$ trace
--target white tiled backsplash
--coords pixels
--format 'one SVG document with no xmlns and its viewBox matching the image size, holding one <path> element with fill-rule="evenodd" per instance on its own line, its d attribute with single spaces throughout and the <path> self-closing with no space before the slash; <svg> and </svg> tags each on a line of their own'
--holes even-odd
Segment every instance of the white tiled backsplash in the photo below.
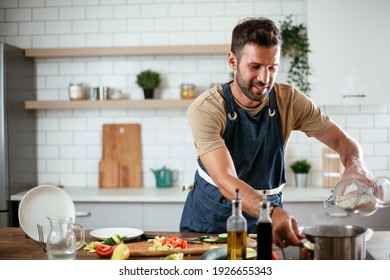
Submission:
<svg viewBox="0 0 390 280">
<path fill-rule="evenodd" d="M 168 45 L 229 44 L 231 31 L 240 18 L 254 16 L 266 16 L 278 22 L 291 14 L 296 22 L 306 22 L 306 0 L 221 1 L 191 0 L 148 1 L 138 0 L 0 0 L 0 40 L 23 48 L 67 47 L 133 46 Z M 187 125 L 185 109 L 121 109 L 85 110 L 74 109 L 70 110 L 37 110 L 39 135 L 38 141 L 39 165 L 39 183 L 55 182 L 69 187 L 76 186 L 98 187 L 98 163 L 101 157 L 102 125 L 108 123 L 140 123 L 142 127 L 143 182 L 146 187 L 155 187 L 155 180 L 150 168 L 158 168 L 163 166 L 180 171 L 180 183 L 192 183 L 196 160 L 191 134 Z M 62 58 L 36 59 L 38 100 L 68 100 L 67 86 L 71 82 L 82 82 L 92 86 L 107 86 L 118 89 L 133 99 L 143 99 L 143 92 L 135 83 L 136 73 L 148 68 L 159 71 L 162 76 L 162 84 L 157 93 L 159 98 L 178 99 L 180 83 L 195 83 L 199 92 L 207 88 L 213 83 L 226 82 L 231 75 L 224 55 L 174 55 L 168 56 Z M 367 167 L 376 175 L 390 175 L 390 105 L 364 106 L 327 106 L 322 109 L 363 145 Z M 320 186 L 322 182 L 321 166 L 322 144 L 314 139 L 309 139 L 299 131 L 291 135 L 286 158 L 287 166 L 294 159 L 307 157 L 314 166 L 309 178 L 311 185 Z M 289 62 L 283 59 L 278 80 L 282 82 L 286 79 L 286 70 Z M 292 174 L 287 167 L 287 177 L 289 184 L 293 184 Z"/>
</svg>

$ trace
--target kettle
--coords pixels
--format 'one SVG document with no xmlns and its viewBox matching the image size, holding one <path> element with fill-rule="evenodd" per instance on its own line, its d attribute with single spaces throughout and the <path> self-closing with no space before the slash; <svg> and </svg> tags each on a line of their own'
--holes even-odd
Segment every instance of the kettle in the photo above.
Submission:
<svg viewBox="0 0 390 280">
<path fill-rule="evenodd" d="M 179 171 L 167 169 L 164 165 L 163 168 L 156 170 L 151 169 L 151 170 L 154 174 L 156 179 L 156 183 L 157 187 L 165 188 L 166 187 L 170 187 L 174 184 L 173 183 L 177 181 L 178 177 L 178 172 Z"/>
</svg>

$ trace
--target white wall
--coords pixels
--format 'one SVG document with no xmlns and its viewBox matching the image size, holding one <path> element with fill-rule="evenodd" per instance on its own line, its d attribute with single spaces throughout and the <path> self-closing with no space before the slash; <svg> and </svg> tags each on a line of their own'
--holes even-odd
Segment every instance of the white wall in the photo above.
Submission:
<svg viewBox="0 0 390 280">
<path fill-rule="evenodd" d="M 291 14 L 297 23 L 306 23 L 306 0 L 237 1 L 169 0 L 163 1 L 107 0 L 0 0 L 0 40 L 23 48 L 174 45 L 193 44 L 229 44 L 231 30 L 239 19 L 249 16 L 266 16 L 278 22 Z M 106 123 L 142 123 L 143 180 L 146 187 L 154 187 L 154 177 L 150 169 L 164 166 L 181 171 L 181 182 L 191 183 L 196 159 L 184 109 L 154 109 L 76 110 L 37 110 L 39 135 L 38 144 L 40 183 L 60 183 L 68 187 L 77 186 L 98 187 L 98 163 L 101 157 L 101 126 Z M 68 100 L 67 86 L 71 82 L 82 82 L 92 86 L 107 86 L 119 89 L 131 99 L 143 99 L 142 91 L 135 85 L 135 76 L 140 70 L 151 68 L 162 73 L 163 83 L 158 92 L 160 99 L 179 99 L 180 84 L 184 82 L 195 83 L 199 92 L 206 88 L 212 83 L 225 82 L 230 78 L 225 55 L 180 55 L 174 56 L 63 58 L 36 59 L 38 100 Z M 354 137 L 361 142 L 365 151 L 367 166 L 377 175 L 390 175 L 390 105 L 372 106 L 329 106 L 322 108 Z M 308 157 L 314 166 L 310 179 L 312 185 L 321 185 L 321 144 L 297 132 L 292 135 L 288 149 L 287 164 L 293 159 Z M 288 62 L 283 59 L 278 80 L 285 81 Z M 288 181 L 293 183 L 291 173 L 288 169 Z"/>
</svg>

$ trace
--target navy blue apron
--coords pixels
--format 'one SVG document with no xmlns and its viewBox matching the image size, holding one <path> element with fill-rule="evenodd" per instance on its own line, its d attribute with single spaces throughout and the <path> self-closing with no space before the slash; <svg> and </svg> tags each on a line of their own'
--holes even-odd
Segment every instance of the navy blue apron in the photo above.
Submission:
<svg viewBox="0 0 390 280">
<path fill-rule="evenodd" d="M 280 118 L 277 108 L 275 94 L 273 88 L 269 94 L 269 104 L 261 110 L 258 116 L 253 117 L 247 112 L 236 105 L 228 83 L 222 85 L 226 106 L 226 126 L 223 137 L 234 163 L 238 178 L 244 181 L 257 190 L 268 190 L 276 188 L 285 183 L 284 164 L 284 154 L 283 141 Z M 232 213 L 231 202 L 222 195 L 217 187 L 209 183 L 199 175 L 196 170 L 193 188 L 189 193 L 183 211 L 180 226 L 180 231 L 184 231 L 212 233 L 219 233 L 226 232 L 226 221 Z M 256 233 L 257 219 L 244 212 L 248 227 L 248 233 Z M 282 192 L 268 196 L 272 205 L 282 206 Z M 207 173 L 207 172 L 199 158 L 198 165 Z"/>
</svg>

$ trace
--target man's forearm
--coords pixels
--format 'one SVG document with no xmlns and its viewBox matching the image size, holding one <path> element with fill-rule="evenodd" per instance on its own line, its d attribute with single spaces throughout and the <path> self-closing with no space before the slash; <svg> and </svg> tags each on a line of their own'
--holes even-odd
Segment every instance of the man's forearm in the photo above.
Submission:
<svg viewBox="0 0 390 280">
<path fill-rule="evenodd" d="M 341 162 L 343 163 L 344 167 L 348 168 L 352 166 L 353 165 L 359 164 L 363 164 L 363 153 L 361 148 L 359 144 L 353 139 L 349 137 L 340 140 L 339 150 L 335 150 L 339 153 Z"/>
</svg>

